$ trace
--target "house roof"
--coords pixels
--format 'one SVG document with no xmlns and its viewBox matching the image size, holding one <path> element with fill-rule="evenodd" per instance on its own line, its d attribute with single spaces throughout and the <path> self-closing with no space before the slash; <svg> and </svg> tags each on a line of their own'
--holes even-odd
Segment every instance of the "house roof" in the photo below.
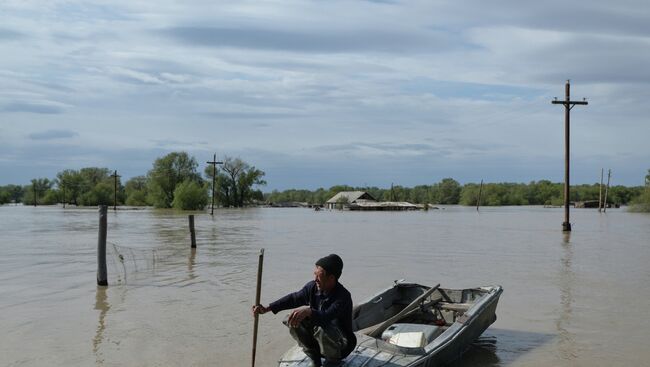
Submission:
<svg viewBox="0 0 650 367">
<path fill-rule="evenodd" d="M 400 208 L 413 208 L 417 209 L 422 207 L 418 205 L 408 202 L 392 202 L 388 201 L 384 202 L 370 202 L 361 200 L 362 201 L 355 203 L 355 206 L 366 208 L 387 208 L 391 207 Z"/>
<path fill-rule="evenodd" d="M 360 199 L 370 200 L 375 201 L 375 199 L 368 193 L 364 191 L 344 191 L 338 193 L 327 201 L 327 203 L 336 203 L 342 198 L 347 198 L 348 203 L 352 203 Z"/>
</svg>

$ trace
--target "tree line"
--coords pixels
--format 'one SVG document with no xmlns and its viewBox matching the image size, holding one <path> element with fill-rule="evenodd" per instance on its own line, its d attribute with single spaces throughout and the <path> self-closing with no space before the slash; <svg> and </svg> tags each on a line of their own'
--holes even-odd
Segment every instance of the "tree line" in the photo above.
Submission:
<svg viewBox="0 0 650 367">
<path fill-rule="evenodd" d="M 151 169 L 146 175 L 136 176 L 123 183 L 117 177 L 117 190 L 115 190 L 115 180 L 108 168 L 88 167 L 77 170 L 67 169 L 59 172 L 54 179 L 44 178 L 32 179 L 30 185 L 23 186 L 17 185 L 0 186 L 0 204 L 11 203 L 22 203 L 26 205 L 41 205 L 66 204 L 84 206 L 113 205 L 116 196 L 117 205 L 142 206 L 153 206 L 159 208 L 173 208 L 185 210 L 202 210 L 207 204 L 212 191 L 213 171 L 211 165 L 206 166 L 203 175 L 199 173 L 197 160 L 185 152 L 173 152 L 155 160 Z M 239 158 L 225 157 L 218 170 L 215 180 L 215 204 L 227 207 L 240 207 L 263 200 L 263 194 L 256 186 L 265 185 L 264 172 L 247 163 Z"/>
<path fill-rule="evenodd" d="M 340 191 L 367 191 L 379 201 L 406 201 L 418 204 L 445 204 L 476 205 L 478 200 L 480 185 L 476 183 L 461 184 L 452 178 L 446 178 L 437 183 L 412 187 L 396 186 L 386 188 L 340 185 L 312 190 L 299 189 L 277 190 L 264 194 L 258 187 L 267 184 L 263 179 L 265 173 L 238 158 L 226 157 L 218 169 L 215 188 L 215 204 L 225 207 L 239 207 L 259 203 L 304 202 L 311 204 L 323 204 Z M 118 179 L 117 205 L 142 206 L 195 210 L 204 208 L 210 199 L 213 169 L 211 165 L 206 165 L 202 176 L 198 171 L 199 163 L 185 152 L 173 152 L 155 160 L 151 170 L 145 175 L 133 177 L 124 184 Z M 58 173 L 54 179 L 40 178 L 31 180 L 31 184 L 26 186 L 14 185 L 0 186 L 0 204 L 13 203 L 48 205 L 62 203 L 85 206 L 113 205 L 114 180 L 107 168 L 88 167 L 77 170 L 66 169 Z M 517 205 L 546 205 L 559 206 L 563 204 L 563 184 L 542 180 L 528 183 L 487 183 L 483 185 L 480 204 L 486 206 Z M 619 185 L 610 187 L 607 196 L 608 203 L 630 205 L 632 210 L 650 212 L 650 170 L 647 172 L 645 186 L 629 187 Z M 571 186 L 571 201 L 599 200 L 600 184 L 584 184 Z"/>
<path fill-rule="evenodd" d="M 289 202 L 305 202 L 311 204 L 322 204 L 339 192 L 344 191 L 366 191 L 379 201 L 406 201 L 418 204 L 445 204 L 476 205 L 479 198 L 480 185 L 476 183 L 469 183 L 462 185 L 452 178 L 446 178 L 437 183 L 412 187 L 394 186 L 390 188 L 366 187 L 355 187 L 343 185 L 332 186 L 328 189 L 322 188 L 313 191 L 292 189 L 283 191 L 274 191 L 265 195 L 265 200 L 270 203 Z M 563 204 L 563 183 L 556 183 L 546 180 L 541 180 L 528 183 L 489 183 L 483 184 L 480 205 L 489 206 L 516 205 L 544 205 L 559 206 Z M 646 187 L 628 187 L 620 185 L 609 187 L 607 198 L 608 203 L 627 205 L 643 201 L 646 194 L 650 200 L 650 184 L 646 182 Z M 600 189 L 599 184 L 574 185 L 570 189 L 571 201 L 577 201 L 598 200 Z M 646 181 L 650 180 L 650 169 Z"/>
<path fill-rule="evenodd" d="M 650 212 L 650 168 L 645 177 L 645 186 L 641 194 L 632 201 L 630 209 L 631 211 L 640 212 Z"/>
</svg>

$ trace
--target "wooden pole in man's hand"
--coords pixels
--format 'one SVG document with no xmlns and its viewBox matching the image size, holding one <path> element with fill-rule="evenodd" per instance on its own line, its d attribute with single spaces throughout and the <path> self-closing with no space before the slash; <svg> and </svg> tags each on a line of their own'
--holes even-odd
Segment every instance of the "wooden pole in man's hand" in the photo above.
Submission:
<svg viewBox="0 0 650 367">
<path fill-rule="evenodd" d="M 259 256 L 256 293 L 255 306 L 260 305 L 261 291 L 261 286 L 263 265 L 264 249 L 261 249 Z M 252 367 L 256 366 L 255 365 L 256 349 L 258 329 L 259 314 L 256 313 L 254 316 L 253 342 L 252 351 Z"/>
</svg>

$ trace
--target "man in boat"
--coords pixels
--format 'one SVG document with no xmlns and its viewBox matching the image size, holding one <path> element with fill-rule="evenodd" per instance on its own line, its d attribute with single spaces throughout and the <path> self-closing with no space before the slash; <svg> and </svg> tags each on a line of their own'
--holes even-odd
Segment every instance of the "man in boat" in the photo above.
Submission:
<svg viewBox="0 0 650 367">
<path fill-rule="evenodd" d="M 356 347 L 356 338 L 352 330 L 352 300 L 349 291 L 338 281 L 342 273 L 343 263 L 342 259 L 336 254 L 331 254 L 316 261 L 314 272 L 314 280 L 309 282 L 301 290 L 289 294 L 271 303 L 266 307 L 262 305 L 253 305 L 253 314 L 263 314 L 271 311 L 275 314 L 283 310 L 293 309 L 283 323 L 289 327 L 291 336 L 296 340 L 306 354 L 311 360 L 314 367 L 322 366 L 322 358 L 325 358 L 325 366 L 338 366 L 341 362 Z"/>
</svg>

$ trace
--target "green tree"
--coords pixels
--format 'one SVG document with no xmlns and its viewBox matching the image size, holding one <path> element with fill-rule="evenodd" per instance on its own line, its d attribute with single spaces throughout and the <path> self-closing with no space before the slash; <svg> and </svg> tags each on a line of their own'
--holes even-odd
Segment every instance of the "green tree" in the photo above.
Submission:
<svg viewBox="0 0 650 367">
<path fill-rule="evenodd" d="M 48 190 L 53 186 L 53 182 L 46 178 L 40 178 L 31 180 L 31 185 L 25 186 L 24 191 L 23 202 L 25 205 L 44 204 L 43 199 L 44 194 Z"/>
<path fill-rule="evenodd" d="M 253 190 L 253 186 L 265 185 L 266 181 L 263 180 L 264 172 L 238 158 L 225 157 L 222 166 L 217 175 L 216 185 L 217 191 L 216 195 L 219 202 L 226 207 L 242 207 L 250 203 L 255 197 L 259 199 L 261 195 Z M 206 166 L 205 173 L 208 178 L 212 179 L 212 166 Z"/>
<path fill-rule="evenodd" d="M 95 185 L 91 190 L 84 192 L 81 196 L 79 200 L 79 204 L 85 206 L 109 205 L 113 205 L 114 190 L 114 186 L 106 180 Z"/>
<path fill-rule="evenodd" d="M 162 208 L 170 208 L 174 200 L 174 194 L 177 186 L 187 180 L 196 182 L 200 186 L 203 182 L 197 170 L 198 164 L 195 158 L 190 156 L 185 152 L 173 152 L 163 157 L 159 158 L 154 162 L 153 167 L 148 173 L 148 180 L 149 200 L 155 207 Z"/>
<path fill-rule="evenodd" d="M 177 187 L 174 193 L 174 199 L 172 203 L 172 208 L 183 210 L 202 210 L 207 204 L 208 200 L 207 187 L 189 179 L 177 186 Z"/>
<path fill-rule="evenodd" d="M 16 185 L 11 184 L 0 187 L 0 204 L 12 203 L 18 203 L 22 200 L 23 194 L 23 187 Z"/>
<path fill-rule="evenodd" d="M 630 211 L 639 212 L 650 212 L 650 170 L 649 168 L 648 173 L 645 177 L 645 187 L 640 195 L 635 198 L 632 203 L 632 206 L 630 207 Z"/>
<path fill-rule="evenodd" d="M 8 203 L 11 201 L 11 196 L 9 191 L 3 186 L 4 187 L 0 187 L 0 205 Z"/>
<path fill-rule="evenodd" d="M 438 202 L 441 204 L 458 204 L 460 199 L 461 189 L 460 184 L 455 180 L 451 178 L 445 178 L 440 182 L 439 187 L 439 198 Z"/>
<path fill-rule="evenodd" d="M 24 192 L 23 187 L 19 185 L 9 185 L 5 187 L 10 194 L 10 197 L 12 202 L 17 204 L 17 203 L 21 202 Z"/>
<path fill-rule="evenodd" d="M 93 187 L 98 184 L 109 179 L 110 175 L 110 171 L 106 168 L 92 167 L 87 167 L 79 170 L 79 173 L 82 177 L 85 182 L 88 186 Z"/>
<path fill-rule="evenodd" d="M 57 180 L 59 189 L 62 191 L 62 201 L 66 203 L 71 203 L 75 205 L 79 205 L 79 196 L 86 190 L 88 190 L 90 185 L 84 183 L 84 177 L 77 170 L 67 169 L 58 173 L 57 174 Z M 66 195 L 63 195 L 64 191 Z"/>
<path fill-rule="evenodd" d="M 60 202 L 59 191 L 54 189 L 49 189 L 43 195 L 41 204 L 46 205 L 54 205 Z"/>
<path fill-rule="evenodd" d="M 475 206 L 477 203 L 479 194 L 480 186 L 474 183 L 470 183 L 462 186 L 461 193 L 459 203 L 462 205 L 468 205 Z M 484 199 L 481 199 L 483 204 Z"/>
<path fill-rule="evenodd" d="M 148 191 L 147 178 L 144 176 L 137 176 L 128 180 L 125 185 L 125 189 L 126 199 L 125 204 L 131 206 L 145 206 L 150 204 L 147 200 L 148 195 Z"/>
</svg>

